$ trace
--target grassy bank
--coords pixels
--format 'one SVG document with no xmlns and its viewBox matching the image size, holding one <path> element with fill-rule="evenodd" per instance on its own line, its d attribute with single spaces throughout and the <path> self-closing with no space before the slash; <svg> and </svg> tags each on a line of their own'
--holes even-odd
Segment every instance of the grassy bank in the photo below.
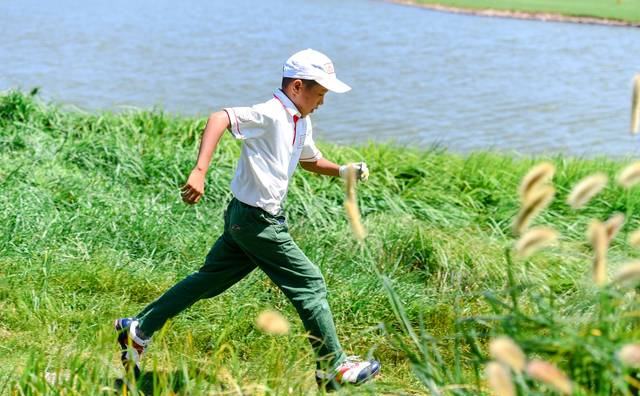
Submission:
<svg viewBox="0 0 640 396">
<path fill-rule="evenodd" d="M 502 0 L 417 0 L 413 3 L 422 4 L 437 4 L 445 6 L 475 9 L 489 9 L 511 11 L 517 11 L 535 13 L 554 13 L 571 16 L 582 17 L 590 17 L 640 23 L 640 0 L 569 0 L 565 1 L 547 0 L 528 0 L 522 1 Z"/>
<path fill-rule="evenodd" d="M 521 176 L 539 159 L 519 159 L 486 152 L 463 157 L 436 148 L 421 151 L 384 145 L 341 147 L 323 144 L 324 155 L 340 163 L 365 159 L 370 165 L 371 179 L 359 188 L 359 199 L 369 237 L 363 250 L 354 242 L 342 209 L 343 187 L 340 181 L 297 171 L 286 203 L 292 236 L 324 273 L 340 337 L 348 353 L 376 356 L 383 364 L 383 375 L 375 384 L 341 394 L 426 394 L 431 384 L 450 384 L 441 394 L 483 394 L 482 365 L 488 360 L 483 346 L 492 335 L 511 334 L 529 353 L 550 359 L 567 369 L 567 357 L 552 350 L 556 343 L 591 345 L 565 330 L 589 322 L 597 313 L 590 273 L 590 250 L 583 237 L 590 218 L 605 219 L 617 211 L 631 215 L 620 235 L 637 228 L 640 193 L 611 185 L 584 210 L 572 211 L 563 201 L 579 178 L 598 170 L 612 177 L 626 164 L 600 159 L 551 158 L 558 168 L 555 180 L 559 196 L 537 222 L 552 225 L 562 234 L 560 246 L 513 265 L 511 288 L 507 284 L 504 248 L 512 243 L 510 225 L 520 206 L 515 192 Z M 204 120 L 143 111 L 123 114 L 64 112 L 18 92 L 0 96 L 0 356 L 0 394 L 111 394 L 121 374 L 111 325 L 113 318 L 134 313 L 182 277 L 197 269 L 222 228 L 222 212 L 229 197 L 228 187 L 241 145 L 227 135 L 214 156 L 204 201 L 192 208 L 180 202 L 178 191 L 194 162 Z M 170 322 L 155 338 L 143 369 L 153 375 L 140 386 L 146 394 L 315 394 L 312 355 L 295 312 L 281 292 L 258 270 L 221 296 L 199 303 Z M 262 333 L 254 327 L 257 314 L 268 307 L 281 310 L 293 325 L 291 336 L 275 337 Z M 615 322 L 606 349 L 595 349 L 609 356 L 624 342 L 638 336 L 635 315 L 625 320 L 609 314 Z M 609 271 L 613 271 L 628 257 L 639 256 L 621 236 L 612 243 Z M 520 309 L 535 319 L 541 311 L 552 328 L 531 325 L 508 309 L 516 288 L 522 297 Z M 574 359 L 579 373 L 589 362 Z M 633 295 L 619 305 L 633 304 Z M 553 344 L 534 342 L 539 336 Z"/>
</svg>

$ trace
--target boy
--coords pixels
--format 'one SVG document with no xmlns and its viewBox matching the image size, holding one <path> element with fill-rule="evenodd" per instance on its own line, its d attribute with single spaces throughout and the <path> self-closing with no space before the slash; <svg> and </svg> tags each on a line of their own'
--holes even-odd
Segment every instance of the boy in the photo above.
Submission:
<svg viewBox="0 0 640 396">
<path fill-rule="evenodd" d="M 318 267 L 309 261 L 289 235 L 282 207 L 289 181 L 299 161 L 305 170 L 325 175 L 346 177 L 347 165 L 340 166 L 324 158 L 314 143 L 309 115 L 322 104 L 328 90 L 339 93 L 347 92 L 351 88 L 336 78 L 331 60 L 322 53 L 309 49 L 294 54 L 284 63 L 282 85 L 269 101 L 250 107 L 227 108 L 211 115 L 204 130 L 196 165 L 181 191 L 182 199 L 189 204 L 197 203 L 204 193 L 205 176 L 213 153 L 224 131 L 228 129 L 235 138 L 243 140 L 242 150 L 231 186 L 233 197 L 224 214 L 224 231 L 209 252 L 202 268 L 181 281 L 145 308 L 134 318 L 116 319 L 115 325 L 125 367 L 133 366 L 135 374 L 139 374 L 139 359 L 148 344 L 153 333 L 162 327 L 166 321 L 201 299 L 214 297 L 240 280 L 257 267 L 264 271 L 293 303 L 309 335 L 310 342 L 318 358 L 318 367 L 330 367 L 316 372 L 317 382 L 334 385 L 363 383 L 379 373 L 380 365 L 376 360 L 361 361 L 356 357 L 347 357 L 340 346 L 326 295 L 326 285 Z M 355 164 L 357 180 L 367 180 L 368 171 L 365 163 Z"/>
</svg>

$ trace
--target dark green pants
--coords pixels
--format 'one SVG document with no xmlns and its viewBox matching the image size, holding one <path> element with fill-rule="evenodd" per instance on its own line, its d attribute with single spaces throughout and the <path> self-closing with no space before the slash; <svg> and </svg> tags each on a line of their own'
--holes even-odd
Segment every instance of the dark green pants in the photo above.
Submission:
<svg viewBox="0 0 640 396">
<path fill-rule="evenodd" d="M 139 328 L 148 337 L 162 327 L 167 320 L 184 310 L 200 299 L 211 298 L 221 293 L 251 272 L 256 266 L 263 270 L 291 301 L 296 309 L 309 335 L 310 342 L 320 360 L 330 364 L 340 363 L 345 357 L 338 340 L 331 312 L 327 300 L 326 285 L 319 268 L 308 259 L 292 239 L 288 231 L 284 216 L 274 216 L 258 208 L 247 205 L 234 198 L 230 202 L 224 217 L 224 232 L 214 244 L 207 256 L 204 265 L 196 272 L 183 279 L 137 315 L 140 322 Z"/>
</svg>

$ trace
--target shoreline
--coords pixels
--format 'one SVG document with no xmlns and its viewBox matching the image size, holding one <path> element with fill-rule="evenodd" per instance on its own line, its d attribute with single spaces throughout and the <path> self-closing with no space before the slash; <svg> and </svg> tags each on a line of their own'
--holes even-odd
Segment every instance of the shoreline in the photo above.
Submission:
<svg viewBox="0 0 640 396">
<path fill-rule="evenodd" d="M 634 22 L 612 19 L 594 17 L 563 15 L 565 14 L 542 12 L 534 12 L 485 8 L 481 9 L 458 7 L 435 4 L 420 3 L 409 0 L 385 0 L 390 2 L 402 5 L 419 7 L 441 12 L 472 15 L 479 16 L 541 21 L 550 22 L 565 22 L 582 24 L 640 28 L 640 22 Z"/>
<path fill-rule="evenodd" d="M 323 137 L 316 139 L 316 143 L 332 148 L 347 147 L 351 149 L 360 149 L 371 146 L 382 147 L 389 149 L 412 150 L 416 154 L 432 152 L 443 152 L 449 155 L 465 158 L 479 153 L 517 160 L 545 159 L 559 156 L 571 160 L 598 160 L 604 158 L 616 163 L 625 163 L 637 158 L 637 154 L 633 152 L 621 152 L 609 151 L 596 153 L 585 149 L 570 151 L 568 147 L 552 148 L 547 147 L 543 149 L 530 151 L 514 147 L 493 145 L 464 148 L 449 146 L 437 139 L 431 140 L 419 144 L 397 141 L 394 137 L 377 140 L 338 141 Z M 207 114 L 188 114 L 165 110 L 162 106 L 142 107 L 124 105 L 108 108 L 86 108 L 73 104 L 69 104 L 58 98 L 49 98 L 45 99 L 33 88 L 30 93 L 12 88 L 4 91 L 0 90 L 0 109 L 5 101 L 11 103 L 15 101 L 21 105 L 12 109 L 23 117 L 27 117 L 20 112 L 27 111 L 42 112 L 55 111 L 62 115 L 91 116 L 98 117 L 109 116 L 116 120 L 132 117 L 166 120 L 172 122 L 200 125 L 196 128 L 196 135 L 204 128 L 204 124 L 197 124 L 206 121 Z M 0 114 L 0 138 L 3 131 L 3 116 L 12 121 L 14 115 L 10 114 Z M 13 175 L 12 171 L 4 175 L 0 165 L 0 185 Z M 21 109 L 23 103 L 28 103 L 27 107 L 34 106 L 35 109 Z M 624 131 L 619 134 L 624 135 Z"/>
</svg>

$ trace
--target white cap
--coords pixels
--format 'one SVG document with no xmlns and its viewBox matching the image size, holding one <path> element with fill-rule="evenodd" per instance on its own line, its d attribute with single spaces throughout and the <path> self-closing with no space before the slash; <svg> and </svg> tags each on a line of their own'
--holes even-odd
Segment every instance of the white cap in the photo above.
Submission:
<svg viewBox="0 0 640 396">
<path fill-rule="evenodd" d="M 343 93 L 351 90 L 351 87 L 337 79 L 332 61 L 325 55 L 312 49 L 306 49 L 293 54 L 285 63 L 283 67 L 283 77 L 309 80 L 313 80 L 329 90 L 338 93 Z"/>
</svg>

